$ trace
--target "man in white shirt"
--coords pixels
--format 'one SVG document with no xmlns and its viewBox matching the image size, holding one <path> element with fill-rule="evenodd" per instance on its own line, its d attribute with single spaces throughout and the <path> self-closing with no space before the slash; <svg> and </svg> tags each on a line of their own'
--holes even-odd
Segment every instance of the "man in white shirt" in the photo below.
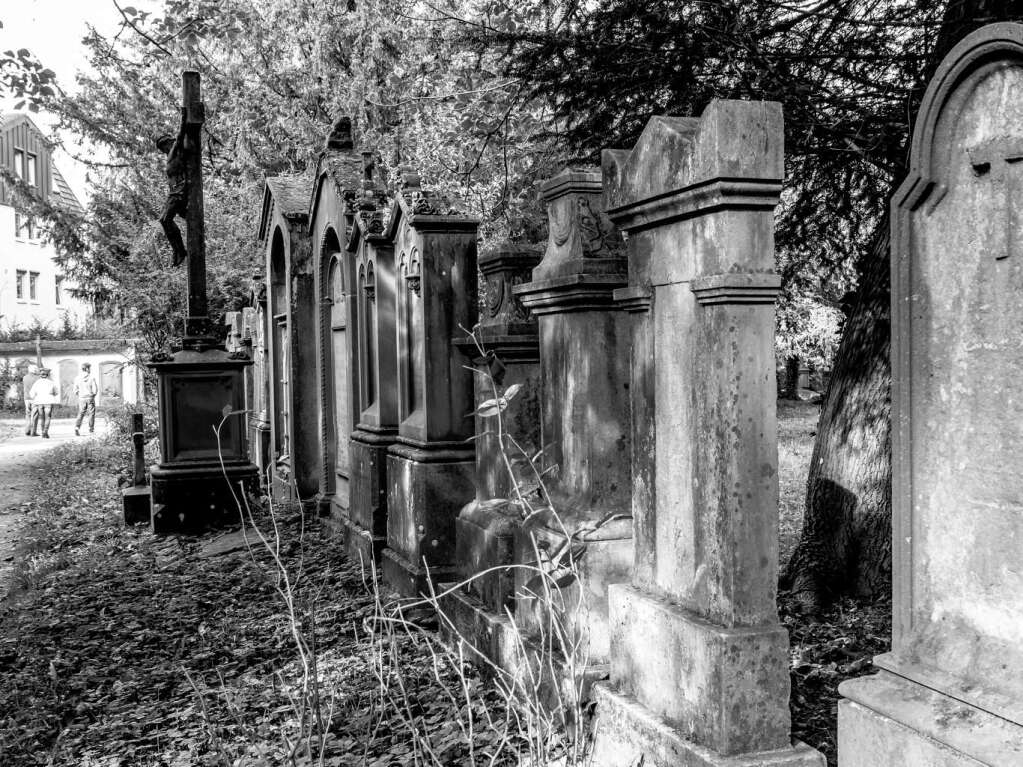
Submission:
<svg viewBox="0 0 1023 767">
<path fill-rule="evenodd" d="M 81 365 L 81 372 L 74 382 L 74 387 L 78 400 L 78 410 L 75 428 L 75 435 L 79 436 L 83 420 L 88 414 L 88 425 L 90 434 L 94 432 L 95 418 L 95 404 L 98 391 L 98 383 L 91 373 L 91 364 L 86 362 Z"/>
<path fill-rule="evenodd" d="M 33 437 L 38 434 L 37 427 L 41 419 L 42 437 L 49 438 L 48 432 L 51 420 L 53 405 L 58 404 L 60 400 L 58 386 L 50 377 L 50 370 L 42 367 L 39 371 L 39 378 L 32 387 L 30 394 L 33 407 L 32 430 Z"/>
</svg>

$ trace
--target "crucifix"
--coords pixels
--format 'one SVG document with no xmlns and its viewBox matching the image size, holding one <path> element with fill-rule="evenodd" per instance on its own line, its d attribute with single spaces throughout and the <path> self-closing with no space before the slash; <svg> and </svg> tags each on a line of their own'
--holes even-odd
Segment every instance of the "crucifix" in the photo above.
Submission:
<svg viewBox="0 0 1023 767">
<path fill-rule="evenodd" d="M 157 147 L 168 155 L 166 170 L 168 179 L 169 193 L 160 221 L 174 253 L 174 266 L 186 261 L 188 290 L 187 294 L 184 346 L 188 348 L 205 346 L 209 343 L 209 327 L 206 282 L 203 187 L 201 161 L 201 132 L 205 119 L 205 109 L 201 99 L 199 72 L 185 70 L 182 74 L 183 101 L 180 126 L 177 136 L 166 134 L 157 139 Z M 178 216 L 186 221 L 187 248 L 175 221 Z"/>
<path fill-rule="evenodd" d="M 1017 137 L 1003 136 L 983 141 L 966 149 L 973 172 L 978 177 L 989 176 L 992 183 L 1001 188 L 1002 201 L 1005 208 L 1005 220 L 1004 241 L 994 248 L 994 260 L 999 261 L 1007 259 L 1023 242 L 1023 233 L 1021 229 L 1020 204 L 1023 199 L 1023 179 L 1020 172 L 1023 168 L 1023 140 Z"/>
</svg>

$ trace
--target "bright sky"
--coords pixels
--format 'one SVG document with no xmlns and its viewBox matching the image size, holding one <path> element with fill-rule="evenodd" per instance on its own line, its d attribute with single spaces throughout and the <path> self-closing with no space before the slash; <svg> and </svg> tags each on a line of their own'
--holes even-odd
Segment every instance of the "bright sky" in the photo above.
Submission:
<svg viewBox="0 0 1023 767">
<path fill-rule="evenodd" d="M 72 92 L 75 88 L 75 76 L 79 70 L 87 69 L 86 53 L 81 41 L 87 32 L 87 23 L 109 35 L 117 30 L 121 17 L 112 0 L 0 0 L 0 20 L 3 24 L 0 34 L 0 50 L 28 48 L 44 66 L 54 71 L 62 88 Z M 83 202 L 86 198 L 86 168 L 66 153 L 59 150 L 56 155 L 56 162 L 62 173 Z M 55 121 L 41 112 L 30 116 L 44 132 L 49 133 Z M 127 0 L 120 4 L 150 9 L 157 4 L 156 0 Z M 93 154 L 94 150 L 73 145 L 71 135 L 63 135 L 71 150 L 77 154 Z M 0 110 L 10 111 L 16 101 L 0 99 Z"/>
</svg>

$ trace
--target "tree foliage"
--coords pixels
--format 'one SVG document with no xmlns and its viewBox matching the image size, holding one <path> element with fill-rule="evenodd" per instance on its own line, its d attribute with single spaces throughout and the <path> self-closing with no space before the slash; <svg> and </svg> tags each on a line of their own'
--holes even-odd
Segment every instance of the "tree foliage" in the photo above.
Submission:
<svg viewBox="0 0 1023 767">
<path fill-rule="evenodd" d="M 468 210 L 483 217 L 487 239 L 538 237 L 534 181 L 550 172 L 559 158 L 553 122 L 543 100 L 529 96 L 520 80 L 499 73 L 499 54 L 469 34 L 481 9 L 464 2 L 454 11 L 392 0 L 348 5 L 311 0 L 167 0 L 158 15 L 120 6 L 124 24 L 109 38 L 93 31 L 85 40 L 94 74 L 78 76 L 77 87 L 53 97 L 36 88 L 36 102 L 60 117 L 60 126 L 107 150 L 105 160 L 92 162 L 93 197 L 85 220 L 69 222 L 62 233 L 80 232 L 79 241 L 57 242 L 63 265 L 84 294 L 121 315 L 155 350 L 181 331 L 182 272 L 169 269 L 169 251 L 156 223 L 167 190 L 162 157 L 153 139 L 175 129 L 182 69 L 201 72 L 207 112 L 203 154 L 210 303 L 212 315 L 239 305 L 263 259 L 255 237 L 264 176 L 300 173 L 310 168 L 330 126 L 343 116 L 352 118 L 357 146 L 378 153 L 380 166 L 393 181 L 400 165 L 415 165 L 426 184 L 460 200 Z M 61 211 L 39 211 L 45 218 L 60 220 Z"/>
</svg>

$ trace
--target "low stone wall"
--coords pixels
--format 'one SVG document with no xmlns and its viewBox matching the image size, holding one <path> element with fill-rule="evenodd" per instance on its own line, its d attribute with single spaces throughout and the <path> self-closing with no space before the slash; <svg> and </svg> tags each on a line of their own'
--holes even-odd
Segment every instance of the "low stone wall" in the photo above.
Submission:
<svg viewBox="0 0 1023 767">
<path fill-rule="evenodd" d="M 84 339 L 78 340 L 40 341 L 43 365 L 51 370 L 52 377 L 59 384 L 62 403 L 73 407 L 76 402 L 73 384 L 80 371 L 82 363 L 89 362 L 99 385 L 97 406 L 108 406 L 138 403 L 143 385 L 143 373 L 136 361 L 135 341 L 131 339 Z M 6 363 L 22 372 L 37 359 L 36 341 L 0 343 L 0 367 Z M 3 395 L 6 405 L 21 401 L 22 397 L 20 382 L 11 385 Z"/>
</svg>

